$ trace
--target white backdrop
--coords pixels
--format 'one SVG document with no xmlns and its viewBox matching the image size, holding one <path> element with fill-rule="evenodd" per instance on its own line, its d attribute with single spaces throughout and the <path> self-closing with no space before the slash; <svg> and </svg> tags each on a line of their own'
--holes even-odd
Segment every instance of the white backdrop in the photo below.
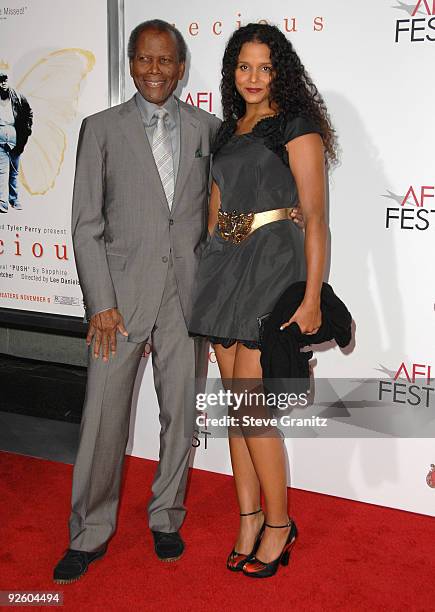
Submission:
<svg viewBox="0 0 435 612">
<path fill-rule="evenodd" d="M 287 33 L 326 101 L 339 137 L 341 164 L 330 176 L 330 199 L 331 260 L 328 277 L 335 290 L 347 303 L 356 323 L 355 346 L 347 355 L 337 348 L 315 354 L 315 377 L 394 377 L 403 363 L 409 372 L 416 363 L 424 375 L 434 360 L 434 277 L 433 268 L 435 216 L 433 151 L 434 123 L 430 113 L 435 101 L 435 84 L 432 73 L 435 27 L 428 4 L 369 0 L 357 5 L 336 0 L 302 0 L 289 4 L 279 0 L 234 2 L 226 0 L 216 3 L 191 0 L 188 5 L 161 0 L 157 12 L 137 0 L 126 0 L 125 25 L 126 37 L 137 22 L 158 17 L 175 24 L 186 38 L 191 54 L 188 72 L 178 93 L 179 97 L 220 116 L 219 88 L 221 60 L 225 43 L 236 26 L 263 19 L 278 26 Z M 286 441 L 290 464 L 289 483 L 300 488 L 434 515 L 434 490 L 427 486 L 425 477 L 435 457 L 433 439 L 368 438 L 363 436 L 350 439 L 295 439 Z M 137 409 L 133 418 L 129 449 L 135 455 L 155 459 L 158 455 L 158 417 L 150 366 L 136 387 Z M 209 439 L 206 450 L 202 442 L 195 454 L 194 467 L 231 474 L 227 443 L 225 439 Z M 135 92 L 126 68 L 126 99 Z M 219 377 L 211 351 L 209 376 Z M 388 207 L 391 220 L 386 228 Z"/>
</svg>

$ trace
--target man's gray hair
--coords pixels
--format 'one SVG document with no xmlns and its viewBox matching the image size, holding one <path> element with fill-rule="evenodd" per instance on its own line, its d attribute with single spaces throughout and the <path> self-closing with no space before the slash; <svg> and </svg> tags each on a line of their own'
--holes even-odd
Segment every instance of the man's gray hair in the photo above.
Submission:
<svg viewBox="0 0 435 612">
<path fill-rule="evenodd" d="M 141 23 L 134 28 L 131 33 L 128 42 L 127 53 L 129 60 L 133 60 L 136 52 L 136 46 L 138 38 L 142 32 L 148 29 L 152 29 L 173 34 L 176 40 L 178 55 L 178 59 L 180 63 L 184 63 L 186 61 L 187 51 L 187 45 L 180 31 L 168 22 L 158 19 L 153 19 Z"/>
</svg>

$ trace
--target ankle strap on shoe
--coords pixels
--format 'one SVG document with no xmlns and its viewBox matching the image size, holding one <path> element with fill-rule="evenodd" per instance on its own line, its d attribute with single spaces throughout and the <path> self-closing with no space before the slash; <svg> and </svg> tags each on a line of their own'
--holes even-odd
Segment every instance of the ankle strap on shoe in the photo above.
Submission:
<svg viewBox="0 0 435 612">
<path fill-rule="evenodd" d="M 240 513 L 240 516 L 249 516 L 257 514 L 263 511 L 261 507 L 256 511 L 248 513 Z"/>
<path fill-rule="evenodd" d="M 284 528 L 291 527 L 292 523 L 292 521 L 293 520 L 289 519 L 287 524 L 281 525 L 273 525 L 266 523 L 265 524 L 266 527 L 273 528 Z"/>
</svg>

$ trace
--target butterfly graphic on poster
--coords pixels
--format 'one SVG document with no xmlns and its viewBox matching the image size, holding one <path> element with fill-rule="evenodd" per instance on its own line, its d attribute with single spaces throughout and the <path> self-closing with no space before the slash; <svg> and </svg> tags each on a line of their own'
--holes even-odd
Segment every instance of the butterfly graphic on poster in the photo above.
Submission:
<svg viewBox="0 0 435 612">
<path fill-rule="evenodd" d="M 77 48 L 70 48 L 54 51 L 39 59 L 16 84 L 17 91 L 26 97 L 33 111 L 33 126 L 31 135 L 20 160 L 19 179 L 30 195 L 43 195 L 54 186 L 62 166 L 67 145 L 65 128 L 76 117 L 81 83 L 93 68 L 95 63 L 95 56 L 89 51 Z"/>
</svg>

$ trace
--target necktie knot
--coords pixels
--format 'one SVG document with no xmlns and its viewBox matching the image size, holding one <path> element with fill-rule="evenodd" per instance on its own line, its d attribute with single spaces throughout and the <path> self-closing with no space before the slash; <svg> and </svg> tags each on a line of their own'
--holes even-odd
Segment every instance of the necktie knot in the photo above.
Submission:
<svg viewBox="0 0 435 612">
<path fill-rule="evenodd" d="M 153 117 L 156 117 L 158 121 L 160 120 L 164 120 L 166 119 L 168 115 L 168 111 L 164 108 L 159 108 L 155 110 L 153 114 Z"/>
</svg>

